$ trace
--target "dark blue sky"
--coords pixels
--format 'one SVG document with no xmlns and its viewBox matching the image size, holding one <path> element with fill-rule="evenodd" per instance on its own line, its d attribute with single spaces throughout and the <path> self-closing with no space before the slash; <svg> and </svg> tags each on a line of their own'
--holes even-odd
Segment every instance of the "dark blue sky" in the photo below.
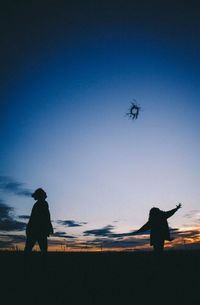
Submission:
<svg viewBox="0 0 200 305">
<path fill-rule="evenodd" d="M 2 46 L 0 51 L 1 77 L 1 156 L 0 167 L 1 175 L 11 177 L 25 183 L 30 190 L 42 185 L 47 191 L 53 219 L 73 219 L 87 223 L 85 230 L 105 227 L 117 220 L 116 232 L 127 231 L 142 225 L 148 216 L 148 211 L 152 205 L 158 204 L 162 209 L 170 209 L 179 201 L 184 201 L 185 212 L 198 209 L 199 199 L 198 183 L 199 179 L 199 119 L 200 111 L 199 98 L 200 14 L 197 1 L 96 1 L 35 1 L 31 4 L 24 1 L 9 1 L 2 6 L 0 17 Z M 1 194 L 16 210 L 17 214 L 29 214 L 33 202 L 26 198 L 7 198 L 8 194 Z M 124 116 L 133 97 L 141 105 L 142 111 L 137 121 L 132 122 Z M 171 225 L 185 226 L 182 212 Z"/>
</svg>

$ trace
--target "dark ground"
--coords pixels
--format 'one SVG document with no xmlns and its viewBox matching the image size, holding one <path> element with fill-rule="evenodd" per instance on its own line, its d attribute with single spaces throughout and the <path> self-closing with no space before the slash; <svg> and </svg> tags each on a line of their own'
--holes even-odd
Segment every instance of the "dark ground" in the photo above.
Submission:
<svg viewBox="0 0 200 305">
<path fill-rule="evenodd" d="M 1 275 L 1 285 L 0 283 L 1 295 L 0 300 L 2 305 L 16 305 L 20 304 L 33 305 L 47 304 L 62 305 L 66 304 L 73 305 L 125 305 L 129 304 L 148 305 L 200 305 L 200 282 L 199 278 L 200 266 L 200 252 L 197 251 L 179 252 L 172 251 L 164 253 L 163 257 L 158 259 L 151 253 L 48 253 L 46 260 L 38 253 L 33 253 L 30 258 L 26 258 L 23 253 L 0 253 Z"/>
</svg>

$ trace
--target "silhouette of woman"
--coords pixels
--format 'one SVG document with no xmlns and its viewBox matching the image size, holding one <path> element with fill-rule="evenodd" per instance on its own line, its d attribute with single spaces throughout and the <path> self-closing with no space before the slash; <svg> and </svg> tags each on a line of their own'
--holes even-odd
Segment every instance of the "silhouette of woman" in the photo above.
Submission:
<svg viewBox="0 0 200 305">
<path fill-rule="evenodd" d="M 46 253 L 47 251 L 47 237 L 51 234 L 53 234 L 53 229 L 50 218 L 50 214 L 48 206 L 48 204 L 45 199 L 47 198 L 47 194 L 42 188 L 38 188 L 32 195 L 32 196 L 36 201 L 32 209 L 31 215 L 29 221 L 27 225 L 26 231 L 27 239 L 26 238 L 25 252 L 31 252 L 33 247 L 34 246 L 36 242 L 38 242 L 41 252 Z"/>
<path fill-rule="evenodd" d="M 144 225 L 137 231 L 134 233 L 139 233 L 144 232 L 148 230 L 150 230 L 150 245 L 154 246 L 154 251 L 157 253 L 162 253 L 162 252 L 164 248 L 164 244 L 165 240 L 171 241 L 169 228 L 167 220 L 170 217 L 180 208 L 181 208 L 181 204 L 178 204 L 175 208 L 169 211 L 162 211 L 158 208 L 154 207 L 150 210 L 148 222 Z"/>
</svg>

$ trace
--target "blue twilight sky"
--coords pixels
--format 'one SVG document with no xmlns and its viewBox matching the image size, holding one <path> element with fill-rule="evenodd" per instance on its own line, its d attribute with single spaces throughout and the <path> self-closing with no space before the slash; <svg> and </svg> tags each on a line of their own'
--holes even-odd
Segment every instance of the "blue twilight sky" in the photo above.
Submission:
<svg viewBox="0 0 200 305">
<path fill-rule="evenodd" d="M 199 80 L 200 22 L 198 10 L 193 2 L 176 1 L 164 3 L 143 1 L 94 1 L 36 1 L 32 4 L 10 2 L 3 7 L 1 14 L 1 27 L 3 31 L 3 47 L 1 51 L 1 123 L 0 135 L 1 147 L 0 172 L 2 179 L 22 183 L 18 187 L 33 190 L 38 187 L 42 187 L 46 190 L 52 218 L 57 229 L 83 238 L 83 231 L 111 226 L 114 233 L 127 232 L 139 228 L 147 220 L 149 209 L 153 206 L 157 206 L 164 210 L 172 209 L 178 202 L 183 202 L 183 207 L 169 222 L 171 226 L 177 228 L 198 225 L 199 201 L 200 194 L 199 187 L 200 172 L 199 159 L 200 152 L 199 135 L 200 125 Z M 16 215 L 29 215 L 33 204 L 32 198 L 16 195 L 15 191 L 6 189 L 2 181 L 1 200 L 14 209 Z M 138 120 L 132 121 L 125 116 L 134 98 L 142 108 Z M 64 227 L 55 222 L 59 220 L 73 220 L 85 224 Z M 192 212 L 196 217 L 186 217 Z"/>
</svg>

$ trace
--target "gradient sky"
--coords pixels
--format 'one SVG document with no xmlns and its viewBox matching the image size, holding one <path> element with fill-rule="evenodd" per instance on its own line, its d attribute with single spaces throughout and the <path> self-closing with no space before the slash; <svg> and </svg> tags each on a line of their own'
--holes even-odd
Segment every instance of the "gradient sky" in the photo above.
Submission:
<svg viewBox="0 0 200 305">
<path fill-rule="evenodd" d="M 27 196 L 16 194 L 16 185 L 21 182 L 17 187 L 32 190 L 42 187 L 46 190 L 52 218 L 56 230 L 84 239 L 84 231 L 109 227 L 114 233 L 129 232 L 138 228 L 147 221 L 149 211 L 152 206 L 157 206 L 164 210 L 173 209 L 178 202 L 183 202 L 183 208 L 168 221 L 173 228 L 197 228 L 199 224 L 200 173 L 199 158 L 200 153 L 199 134 L 200 105 L 199 101 L 200 63 L 200 13 L 194 1 L 136 1 L 35 1 L 31 4 L 21 1 L 11 1 L 2 7 L 0 19 L 2 33 L 2 46 L 0 52 L 1 72 L 1 120 L 0 136 L 1 146 L 0 173 L 2 177 L 1 200 L 10 207 L 14 208 L 15 215 L 29 215 L 34 201 Z M 137 121 L 132 121 L 125 116 L 133 99 L 137 100 L 142 109 Z M 80 224 L 76 226 L 64 226 L 55 221 L 59 220 L 72 220 Z M 13 189 L 8 190 L 5 186 L 8 180 L 16 183 Z"/>
</svg>

